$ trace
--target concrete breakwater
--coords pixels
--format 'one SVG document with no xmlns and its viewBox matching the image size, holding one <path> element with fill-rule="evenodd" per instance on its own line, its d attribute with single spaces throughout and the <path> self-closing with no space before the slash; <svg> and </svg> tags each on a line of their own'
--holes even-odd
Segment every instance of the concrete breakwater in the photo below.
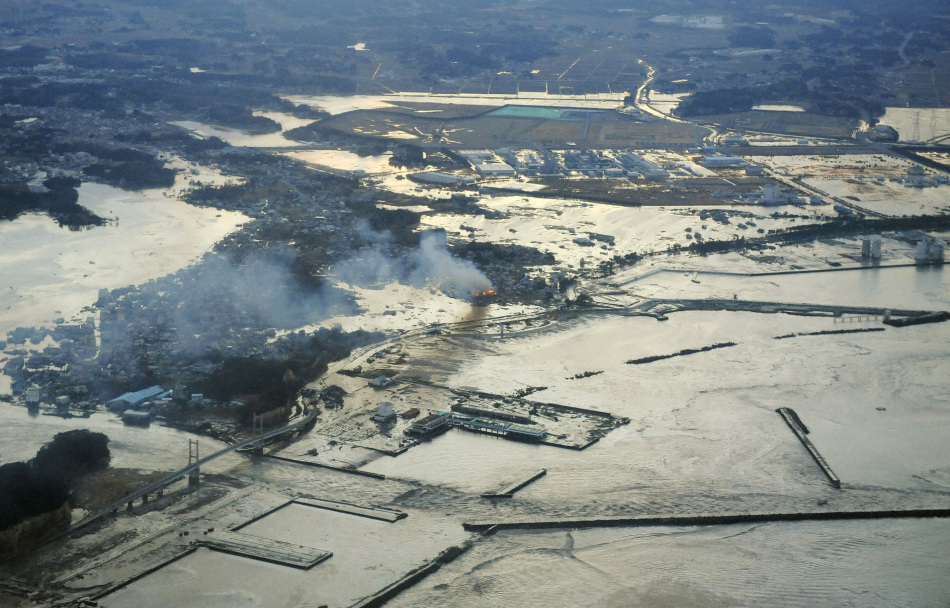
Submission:
<svg viewBox="0 0 950 608">
<path fill-rule="evenodd" d="M 676 307 L 668 312 L 691 310 L 696 311 L 741 311 L 767 313 L 779 313 L 810 316 L 823 316 L 840 317 L 844 315 L 859 315 L 873 317 L 921 317 L 935 313 L 934 311 L 901 309 L 892 309 L 876 307 L 777 302 L 721 299 L 690 299 L 668 300 L 655 299 L 650 301 L 650 309 L 663 305 Z"/>
<path fill-rule="evenodd" d="M 836 267 L 830 268 L 809 269 L 799 270 L 789 270 L 755 273 L 750 273 L 746 276 L 764 277 L 773 276 L 789 275 L 810 274 L 836 272 L 855 271 L 874 269 L 903 268 L 916 267 L 916 263 L 904 263 L 902 264 L 889 264 L 881 265 Z"/>
<path fill-rule="evenodd" d="M 885 328 L 879 327 L 873 327 L 871 328 L 843 329 L 841 330 L 825 330 L 810 332 L 785 334 L 785 335 L 776 336 L 772 339 L 778 340 L 801 337 L 816 336 L 839 335 L 859 333 L 868 333 L 881 332 L 885 331 Z"/>
<path fill-rule="evenodd" d="M 797 414 L 789 408 L 782 407 L 776 410 L 782 417 L 807 450 L 829 480 L 832 486 L 840 489 L 841 485 L 841 481 L 836 475 L 814 445 L 806 436 L 808 432 L 806 427 L 802 424 Z"/>
<path fill-rule="evenodd" d="M 539 469 L 527 478 L 513 483 L 496 492 L 488 492 L 481 494 L 481 497 L 486 498 L 511 498 L 514 494 L 514 493 L 546 475 L 547 471 L 546 469 Z"/>
<path fill-rule="evenodd" d="M 307 466 L 326 469 L 351 474 L 385 480 L 385 475 L 360 470 L 341 467 L 311 461 L 280 456 L 273 454 L 265 454 L 264 457 L 270 458 L 276 460 Z"/>
<path fill-rule="evenodd" d="M 950 320 L 950 312 L 941 311 L 927 314 L 915 317 L 903 318 L 887 318 L 882 322 L 895 327 L 903 327 L 907 326 L 942 322 Z"/>
<path fill-rule="evenodd" d="M 466 522 L 462 525 L 466 531 L 489 533 L 500 530 L 573 529 L 610 527 L 715 526 L 751 523 L 885 519 L 920 518 L 950 518 L 950 509 L 940 509 L 886 510 L 878 511 L 839 511 L 817 512 L 739 514 L 727 515 L 703 515 L 587 518 L 540 520 L 515 520 L 492 522 Z"/>
<path fill-rule="evenodd" d="M 413 586 L 431 574 L 439 570 L 441 566 L 450 563 L 473 547 L 470 540 L 456 546 L 452 546 L 442 552 L 433 560 L 413 570 L 395 582 L 385 587 L 376 593 L 357 602 L 350 608 L 378 608 L 403 591 Z"/>
<path fill-rule="evenodd" d="M 734 342 L 722 342 L 698 348 L 687 348 L 671 354 L 650 356 L 626 361 L 627 365 L 638 365 L 668 359 L 711 351 L 719 349 L 732 347 L 738 344 Z"/>
<path fill-rule="evenodd" d="M 230 528 L 231 532 L 236 532 L 285 508 L 292 505 L 298 505 L 327 510 L 390 523 L 394 523 L 407 517 L 406 513 L 392 509 L 363 506 L 345 502 L 320 499 L 310 499 L 298 498 L 278 505 L 254 516 L 249 519 Z"/>
</svg>

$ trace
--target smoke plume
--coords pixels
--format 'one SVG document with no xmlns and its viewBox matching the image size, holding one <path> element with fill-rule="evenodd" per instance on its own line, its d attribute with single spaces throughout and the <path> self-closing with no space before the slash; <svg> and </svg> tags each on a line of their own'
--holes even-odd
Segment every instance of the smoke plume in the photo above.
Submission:
<svg viewBox="0 0 950 608">
<path fill-rule="evenodd" d="M 420 246 L 404 256 L 389 255 L 384 234 L 375 238 L 374 247 L 363 249 L 354 256 L 335 265 L 330 272 L 331 278 L 343 283 L 363 287 L 378 286 L 395 281 L 419 288 L 437 289 L 452 297 L 463 299 L 471 299 L 473 295 L 491 289 L 491 282 L 472 262 L 453 257 L 447 249 L 447 241 L 444 231 L 431 231 L 423 234 L 420 239 Z"/>
<path fill-rule="evenodd" d="M 199 351 L 207 347 L 208 341 L 229 341 L 225 335 L 229 328 L 255 327 L 259 328 L 292 329 L 316 322 L 352 308 L 347 296 L 340 290 L 325 286 L 317 288 L 302 286 L 290 270 L 294 256 L 289 252 L 251 253 L 241 264 L 235 265 L 225 257 L 214 254 L 205 257 L 196 276 L 182 282 L 179 288 L 180 303 L 169 320 L 175 331 L 179 347 L 187 351 Z"/>
</svg>

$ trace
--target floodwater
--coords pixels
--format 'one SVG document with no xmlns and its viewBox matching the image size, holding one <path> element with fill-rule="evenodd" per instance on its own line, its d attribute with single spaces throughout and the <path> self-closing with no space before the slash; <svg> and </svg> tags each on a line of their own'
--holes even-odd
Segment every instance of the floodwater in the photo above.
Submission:
<svg viewBox="0 0 950 608">
<path fill-rule="evenodd" d="M 950 136 L 950 108 L 911 108 L 889 107 L 884 115 L 879 121 L 881 125 L 891 126 L 897 130 L 902 142 L 914 141 L 921 142 L 938 141 Z"/>
<path fill-rule="evenodd" d="M 325 167 L 336 170 L 356 173 L 379 174 L 405 173 L 405 171 L 389 164 L 392 153 L 374 156 L 361 156 L 352 152 L 340 150 L 308 150 L 283 153 L 284 155 L 302 162 L 320 167 Z"/>
<path fill-rule="evenodd" d="M 179 174 L 177 189 L 133 192 L 95 183 L 86 183 L 79 187 L 79 204 L 100 216 L 115 221 L 105 226 L 76 231 L 59 227 L 46 215 L 29 214 L 12 221 L 0 222 L 0 283 L 4 288 L 0 293 L 0 336 L 17 327 L 32 327 L 50 323 L 57 317 L 71 318 L 96 300 L 100 288 L 112 289 L 164 276 L 196 260 L 217 242 L 248 219 L 242 213 L 195 207 L 178 199 L 176 192 L 188 180 L 215 181 L 214 175 L 206 172 L 197 175 Z"/>
<path fill-rule="evenodd" d="M 941 266 L 920 267 L 872 268 L 855 270 L 764 276 L 747 276 L 700 274 L 699 283 L 695 283 L 681 271 L 663 271 L 637 278 L 624 285 L 633 293 L 642 297 L 696 299 L 707 298 L 730 299 L 735 296 L 740 300 L 791 303 L 803 303 L 925 310 L 950 310 L 950 274 Z M 910 258 L 904 263 L 913 263 Z"/>
<path fill-rule="evenodd" d="M 303 571 L 202 549 L 111 595 L 99 603 L 106 607 L 163 608 L 170 605 L 168 589 L 173 588 L 175 598 L 188 598 L 188 606 L 254 607 L 287 606 L 315 607 L 325 604 L 336 607 L 349 606 L 362 597 L 368 596 L 436 557 L 443 548 L 460 542 L 469 536 L 452 522 L 431 517 L 410 516 L 394 523 L 390 523 L 297 504 L 292 504 L 242 529 L 242 533 L 333 552 L 333 557 L 307 571 Z"/>
<path fill-rule="evenodd" d="M 860 206 L 873 212 L 883 213 L 894 217 L 946 213 L 950 208 L 950 185 L 944 184 L 922 188 L 913 187 L 913 183 L 906 180 L 904 184 L 890 180 L 880 181 L 876 178 L 847 176 L 842 178 L 807 178 L 802 181 L 806 184 L 840 198 L 857 198 Z"/>
<path fill-rule="evenodd" d="M 763 111 L 793 112 L 805 112 L 804 108 L 796 105 L 768 104 L 760 104 L 752 107 L 752 110 Z"/>
<path fill-rule="evenodd" d="M 66 418 L 42 413 L 32 417 L 24 407 L 0 404 L 0 422 L 5 430 L 0 436 L 0 464 L 27 460 L 35 456 L 37 450 L 59 433 L 76 429 L 85 429 L 106 434 L 110 439 L 111 467 L 134 468 L 150 471 L 172 471 L 188 465 L 188 440 L 196 437 L 191 434 L 154 423 L 148 428 L 124 425 L 119 417 L 109 413 L 94 413 L 88 418 Z M 231 468 L 240 456 L 226 457 L 213 461 L 203 468 L 206 472 L 218 472 Z M 202 456 L 224 448 L 226 444 L 207 437 L 200 437 L 199 449 Z"/>
<path fill-rule="evenodd" d="M 17 327 L 51 326 L 56 318 L 83 320 L 94 313 L 85 310 L 97 300 L 99 289 L 113 289 L 146 282 L 182 268 L 193 262 L 248 219 L 241 213 L 192 206 L 180 199 L 181 193 L 193 182 L 213 185 L 234 182 L 234 178 L 193 166 L 178 159 L 169 159 L 167 163 L 181 169 L 172 188 L 129 191 L 101 184 L 85 183 L 78 188 L 79 204 L 111 222 L 107 225 L 77 231 L 61 228 L 46 215 L 27 214 L 12 221 L 0 221 L 0 335 L 0 340 Z M 0 372 L 0 394 L 10 393 L 10 378 Z M 41 347 L 27 343 L 27 350 Z M 8 350 L 18 347 L 9 343 Z M 6 357 L 0 352 L 0 363 Z"/>
<path fill-rule="evenodd" d="M 281 130 L 277 132 L 264 134 L 253 134 L 240 130 L 210 125 L 194 121 L 178 121 L 171 124 L 187 129 L 204 138 L 216 137 L 233 146 L 248 147 L 278 148 L 287 147 L 300 147 L 302 143 L 288 139 L 282 134 L 286 131 L 313 123 L 313 119 L 302 119 L 286 113 L 261 111 L 255 111 L 254 115 L 269 118 L 281 124 Z"/>
<path fill-rule="evenodd" d="M 545 387 L 530 398 L 605 411 L 631 420 L 585 451 L 524 444 L 454 430 L 396 457 L 380 456 L 361 469 L 387 475 L 386 483 L 418 488 L 396 497 L 395 505 L 410 512 L 410 518 L 391 525 L 299 506 L 285 508 L 245 528 L 242 532 L 334 552 L 334 557 L 306 572 L 201 550 L 114 593 L 100 603 L 105 606 L 164 606 L 183 596 L 200 606 L 347 606 L 465 538 L 460 522 L 524 517 L 545 519 L 650 514 L 691 514 L 942 507 L 950 491 L 950 469 L 945 458 L 950 384 L 944 365 L 950 354 L 950 324 L 841 335 L 809 336 L 775 340 L 775 336 L 843 328 L 830 319 L 753 313 L 679 312 L 664 322 L 642 317 L 591 316 L 553 324 L 551 330 L 466 347 L 465 338 L 446 339 L 442 358 L 428 339 L 425 356 L 439 364 L 432 379 L 440 384 L 506 393 L 528 386 Z M 946 552 L 950 526 L 944 520 L 893 520 L 861 522 L 785 523 L 707 527 L 505 532 L 480 540 L 471 551 L 391 601 L 394 606 L 816 606 L 945 606 L 950 593 Z M 920 308 L 948 308 L 950 297 L 941 270 L 884 269 L 865 275 L 863 271 L 751 278 L 704 274 L 699 285 L 715 291 L 745 280 L 749 294 L 787 295 L 797 301 L 873 302 Z M 844 482 L 842 490 L 834 490 L 774 409 L 793 406 L 810 429 L 812 440 Z M 543 466 L 549 472 L 504 503 L 490 503 L 476 495 L 518 480 Z M 631 366 L 627 360 L 728 341 L 737 346 Z M 322 488 L 327 474 L 295 469 L 292 488 Z M 676 289 L 680 273 L 652 276 L 658 288 Z M 588 378 L 568 380 L 584 370 L 604 372 Z M 881 325 L 851 323 L 844 328 L 875 328 Z"/>
<path fill-rule="evenodd" d="M 950 602 L 950 570 L 945 549 L 950 540 L 950 523 L 945 520 L 901 520 L 897 521 L 780 523 L 715 527 L 670 527 L 534 532 L 503 531 L 481 542 L 470 552 L 387 604 L 396 608 L 546 606 L 552 608 L 590 606 L 613 608 L 640 606 L 654 608 L 805 607 L 823 606 L 943 608 Z"/>
<path fill-rule="evenodd" d="M 383 456 L 362 468 L 377 473 L 478 492 L 497 488 L 543 466 L 549 474 L 519 493 L 519 498 L 532 499 L 557 511 L 562 503 L 582 503 L 593 509 L 591 498 L 628 505 L 662 505 L 691 495 L 690 510 L 721 508 L 715 502 L 725 494 L 757 503 L 761 495 L 807 495 L 826 485 L 823 476 L 773 409 L 783 406 L 795 408 L 812 431 L 812 440 L 846 484 L 900 488 L 950 488 L 950 472 L 941 447 L 950 428 L 945 412 L 950 403 L 950 379 L 937 371 L 950 353 L 950 327 L 888 329 L 884 332 L 774 339 L 785 334 L 876 327 L 870 323 L 834 324 L 831 319 L 750 313 L 674 313 L 663 324 L 649 318 L 592 318 L 552 332 L 492 343 L 458 365 L 458 371 L 435 381 L 452 386 L 508 394 L 528 386 L 549 388 L 532 394 L 530 399 L 603 411 L 632 420 L 583 452 L 520 444 L 456 430 L 395 458 Z M 628 360 L 727 342 L 737 342 L 737 346 L 639 365 L 627 365 Z M 601 371 L 599 375 L 578 380 L 566 379 L 587 371 Z"/>
<path fill-rule="evenodd" d="M 707 240 L 728 240 L 735 235 L 754 234 L 756 229 L 771 230 L 796 225 L 783 218 L 774 219 L 766 215 L 754 221 L 756 227 L 743 230 L 738 227 L 739 219 L 727 226 L 674 208 L 627 206 L 593 203 L 567 199 L 552 199 L 535 197 L 527 193 L 523 196 L 506 196 L 482 197 L 479 206 L 501 213 L 500 217 L 488 219 L 484 215 L 428 214 L 421 219 L 426 227 L 439 228 L 466 236 L 473 233 L 477 240 L 498 243 L 512 243 L 552 253 L 560 265 L 577 268 L 583 259 L 587 265 L 595 265 L 616 255 L 631 252 L 643 253 L 663 250 L 675 244 L 687 247 L 692 241 L 686 237 L 698 232 Z M 590 233 L 609 235 L 615 238 L 614 246 L 604 247 L 597 241 L 593 247 L 578 245 L 573 239 L 587 237 Z M 815 208 L 802 210 L 798 208 L 769 208 L 768 213 L 790 209 L 795 214 L 813 212 Z M 630 198 L 636 200 L 636 189 L 630 189 Z M 765 210 L 750 208 L 752 212 Z"/>
<path fill-rule="evenodd" d="M 684 93 L 668 94 L 660 93 L 654 90 L 650 90 L 648 94 L 648 102 L 650 107 L 664 114 L 671 114 L 678 107 L 682 100 L 689 93 Z"/>
</svg>

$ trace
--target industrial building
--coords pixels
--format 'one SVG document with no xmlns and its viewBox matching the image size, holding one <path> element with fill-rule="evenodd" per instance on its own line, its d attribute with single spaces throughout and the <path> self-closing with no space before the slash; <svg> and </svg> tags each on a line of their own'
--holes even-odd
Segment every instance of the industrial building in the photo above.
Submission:
<svg viewBox="0 0 950 608">
<path fill-rule="evenodd" d="M 430 438 L 442 434 L 451 428 L 451 424 L 448 413 L 444 413 L 430 414 L 412 424 L 404 433 L 408 435 L 423 438 Z"/>
<path fill-rule="evenodd" d="M 160 385 L 156 385 L 133 392 L 126 393 L 115 398 L 106 403 L 107 408 L 111 411 L 125 411 L 126 409 L 135 408 L 151 400 L 160 399 L 171 394 L 172 391 L 165 390 Z"/>
<path fill-rule="evenodd" d="M 487 161 L 475 165 L 476 171 L 481 175 L 487 177 L 512 176 L 516 175 L 515 169 L 506 163 L 495 161 Z"/>
<path fill-rule="evenodd" d="M 758 204 L 765 206 L 805 205 L 805 201 L 799 197 L 796 193 L 785 191 L 774 185 L 769 184 L 764 186 L 758 195 L 757 200 Z"/>
<path fill-rule="evenodd" d="M 547 435 L 547 431 L 542 428 L 524 426 L 491 418 L 475 418 L 458 414 L 452 414 L 452 425 L 458 428 L 520 441 L 536 443 L 542 441 Z"/>
<path fill-rule="evenodd" d="M 148 411 L 129 409 L 123 412 L 122 417 L 123 423 L 127 425 L 138 426 L 149 426 L 151 421 L 151 415 Z"/>
<path fill-rule="evenodd" d="M 707 167 L 741 167 L 745 165 L 745 163 L 741 157 L 720 155 L 716 155 L 704 156 L 698 163 Z"/>
</svg>

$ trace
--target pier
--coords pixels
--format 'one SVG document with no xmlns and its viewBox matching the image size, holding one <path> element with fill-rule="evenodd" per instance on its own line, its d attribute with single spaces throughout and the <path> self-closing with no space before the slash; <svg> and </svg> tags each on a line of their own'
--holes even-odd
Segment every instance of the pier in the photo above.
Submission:
<svg viewBox="0 0 950 608">
<path fill-rule="evenodd" d="M 336 501 L 316 499 L 298 499 L 292 502 L 300 505 L 323 509 L 391 523 L 398 521 L 407 517 L 407 513 L 396 510 L 376 507 L 366 507 L 349 503 Z"/>
<path fill-rule="evenodd" d="M 318 549 L 250 535 L 231 532 L 219 537 L 202 538 L 191 543 L 195 547 L 202 547 L 221 552 L 290 567 L 306 570 L 332 557 L 333 553 Z"/>
</svg>

